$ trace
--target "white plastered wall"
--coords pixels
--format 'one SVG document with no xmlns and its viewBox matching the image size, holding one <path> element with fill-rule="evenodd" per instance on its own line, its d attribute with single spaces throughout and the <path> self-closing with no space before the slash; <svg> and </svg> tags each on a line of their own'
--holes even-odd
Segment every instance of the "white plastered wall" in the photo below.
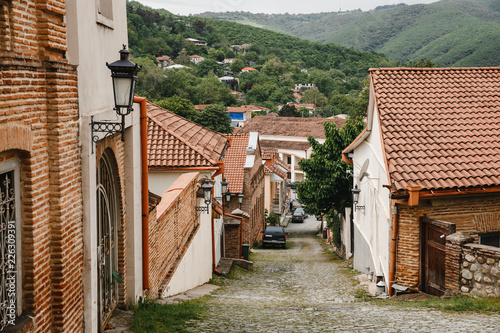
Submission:
<svg viewBox="0 0 500 333">
<path fill-rule="evenodd" d="M 358 208 L 354 213 L 354 256 L 353 265 L 355 269 L 364 272 L 367 266 L 375 273 L 380 272 L 388 279 L 390 228 L 390 209 L 389 190 L 382 186 L 388 184 L 387 174 L 383 155 L 377 109 L 374 110 L 372 133 L 355 149 L 353 158 L 354 168 L 353 172 L 354 182 L 361 189 L 358 206 L 365 206 L 365 214 Z M 360 170 L 367 159 L 369 163 L 366 176 L 361 179 Z"/>
</svg>

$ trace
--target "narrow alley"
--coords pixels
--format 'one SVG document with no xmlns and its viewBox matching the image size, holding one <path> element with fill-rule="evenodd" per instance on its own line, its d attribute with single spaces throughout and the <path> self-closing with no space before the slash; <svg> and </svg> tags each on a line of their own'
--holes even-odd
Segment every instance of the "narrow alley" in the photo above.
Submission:
<svg viewBox="0 0 500 333">
<path fill-rule="evenodd" d="M 354 296 L 356 285 L 351 275 L 345 273 L 346 265 L 343 261 L 333 261 L 323 250 L 316 236 L 318 224 L 314 217 L 310 217 L 302 224 L 289 224 L 288 229 L 287 249 L 253 249 L 254 272 L 239 272 L 235 279 L 227 279 L 227 285 L 214 292 L 208 302 L 208 311 L 192 330 L 196 332 L 496 332 L 500 331 L 500 315 L 449 313 L 429 309 L 394 306 L 358 301 Z"/>
</svg>

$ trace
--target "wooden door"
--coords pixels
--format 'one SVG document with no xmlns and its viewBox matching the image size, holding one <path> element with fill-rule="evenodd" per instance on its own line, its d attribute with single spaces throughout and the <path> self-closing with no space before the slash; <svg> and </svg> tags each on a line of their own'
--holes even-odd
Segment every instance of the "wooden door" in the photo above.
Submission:
<svg viewBox="0 0 500 333">
<path fill-rule="evenodd" d="M 436 224 L 423 222 L 422 225 L 422 244 L 421 267 L 421 275 L 422 281 L 421 286 L 421 290 L 426 293 L 439 296 L 443 295 L 445 288 L 445 237 L 449 231 L 446 227 Z"/>
</svg>

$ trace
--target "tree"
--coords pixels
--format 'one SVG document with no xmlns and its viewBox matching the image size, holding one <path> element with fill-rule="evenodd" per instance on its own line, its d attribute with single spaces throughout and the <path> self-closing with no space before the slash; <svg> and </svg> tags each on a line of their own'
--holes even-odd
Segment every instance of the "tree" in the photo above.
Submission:
<svg viewBox="0 0 500 333">
<path fill-rule="evenodd" d="M 197 115 L 194 121 L 198 124 L 218 132 L 228 134 L 232 133 L 231 119 L 226 111 L 227 109 L 224 105 L 217 104 L 206 106 L 202 111 L 200 111 Z"/>
<path fill-rule="evenodd" d="M 197 66 L 198 76 L 202 77 L 206 76 L 210 73 L 212 73 L 218 76 L 221 76 L 222 74 L 221 66 L 218 64 L 216 60 L 212 59 L 205 59 L 204 61 L 200 62 Z"/>
<path fill-rule="evenodd" d="M 365 123 L 359 118 L 349 119 L 341 129 L 331 122 L 325 122 L 324 125 L 326 140 L 324 144 L 321 144 L 312 137 L 307 138 L 313 150 L 309 159 L 304 159 L 299 162 L 299 166 L 305 173 L 307 179 L 296 185 L 298 197 L 307 211 L 312 214 L 328 213 L 334 209 L 340 213 L 351 201 L 351 183 L 346 176 L 346 171 L 351 168 L 348 164 L 342 161 L 342 150 L 346 148 L 358 135 L 365 128 Z"/>
<path fill-rule="evenodd" d="M 156 104 L 161 107 L 177 114 L 180 116 L 185 118 L 189 120 L 194 120 L 196 115 L 196 111 L 193 104 L 187 99 L 182 98 L 176 95 L 162 100 L 157 102 Z"/>
<path fill-rule="evenodd" d="M 237 73 L 239 73 L 245 66 L 243 60 L 239 58 L 235 58 L 237 59 L 234 59 L 230 66 L 231 71 Z"/>
<path fill-rule="evenodd" d="M 301 116 L 294 105 L 289 104 L 285 104 L 279 111 L 279 116 L 284 117 L 299 117 Z"/>
<path fill-rule="evenodd" d="M 188 51 L 184 48 L 183 48 L 175 59 L 175 63 L 187 66 L 191 64 L 190 56 L 189 55 Z"/>
<path fill-rule="evenodd" d="M 314 87 L 312 87 L 304 92 L 301 102 L 306 103 L 312 103 L 316 105 L 321 107 L 325 105 L 327 100 L 327 98 L 320 92 L 318 88 Z"/>
</svg>

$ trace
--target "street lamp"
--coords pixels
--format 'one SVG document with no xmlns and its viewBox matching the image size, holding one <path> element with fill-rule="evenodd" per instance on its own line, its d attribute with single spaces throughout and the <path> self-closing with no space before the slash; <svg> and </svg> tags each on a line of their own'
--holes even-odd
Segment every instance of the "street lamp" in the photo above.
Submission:
<svg viewBox="0 0 500 333">
<path fill-rule="evenodd" d="M 196 206 L 196 211 L 205 212 L 209 213 L 209 206 L 211 202 L 212 190 L 213 186 L 208 179 L 205 179 L 205 182 L 201 187 L 203 191 L 204 201 L 206 205 L 206 207 L 202 206 Z"/>
<path fill-rule="evenodd" d="M 239 207 L 241 210 L 241 206 L 243 201 L 244 196 L 241 192 L 238 196 Z"/>
<path fill-rule="evenodd" d="M 357 205 L 359 201 L 359 195 L 361 191 L 357 186 L 356 184 L 355 186 L 352 190 L 353 199 L 353 203 L 355 211 L 358 210 L 360 210 L 364 215 L 365 211 L 365 206 L 359 206 Z"/>
<path fill-rule="evenodd" d="M 128 60 L 130 52 L 126 49 L 126 45 L 123 45 L 123 49 L 120 52 L 120 60 L 114 62 L 110 64 L 106 63 L 106 66 L 111 70 L 111 74 L 113 81 L 113 86 L 115 111 L 121 118 L 121 122 L 99 121 L 94 122 L 92 115 L 91 120 L 92 141 L 96 143 L 121 131 L 121 140 L 124 141 L 125 127 L 125 116 L 129 114 L 132 110 L 133 101 L 137 79 L 137 74 L 141 69 L 141 67 Z M 104 137 L 100 138 L 96 133 L 105 133 Z M 92 147 L 92 154 L 93 152 L 93 145 Z"/>
<path fill-rule="evenodd" d="M 224 178 L 222 182 L 221 183 L 221 190 L 222 194 L 225 194 L 227 189 L 228 183 L 230 182 L 227 182 L 225 178 Z"/>
<path fill-rule="evenodd" d="M 231 194 L 232 194 L 228 188 L 227 192 L 225 192 L 226 199 L 227 205 L 228 207 L 229 205 L 229 203 L 231 199 Z"/>
<path fill-rule="evenodd" d="M 106 66 L 111 70 L 113 81 L 113 86 L 115 105 L 115 110 L 117 114 L 122 116 L 127 115 L 132 111 L 133 100 L 137 78 L 137 74 L 142 68 L 129 60 L 130 51 L 126 49 L 126 45 L 123 45 L 123 49 L 119 51 L 121 59 L 110 64 L 106 63 Z"/>
</svg>

